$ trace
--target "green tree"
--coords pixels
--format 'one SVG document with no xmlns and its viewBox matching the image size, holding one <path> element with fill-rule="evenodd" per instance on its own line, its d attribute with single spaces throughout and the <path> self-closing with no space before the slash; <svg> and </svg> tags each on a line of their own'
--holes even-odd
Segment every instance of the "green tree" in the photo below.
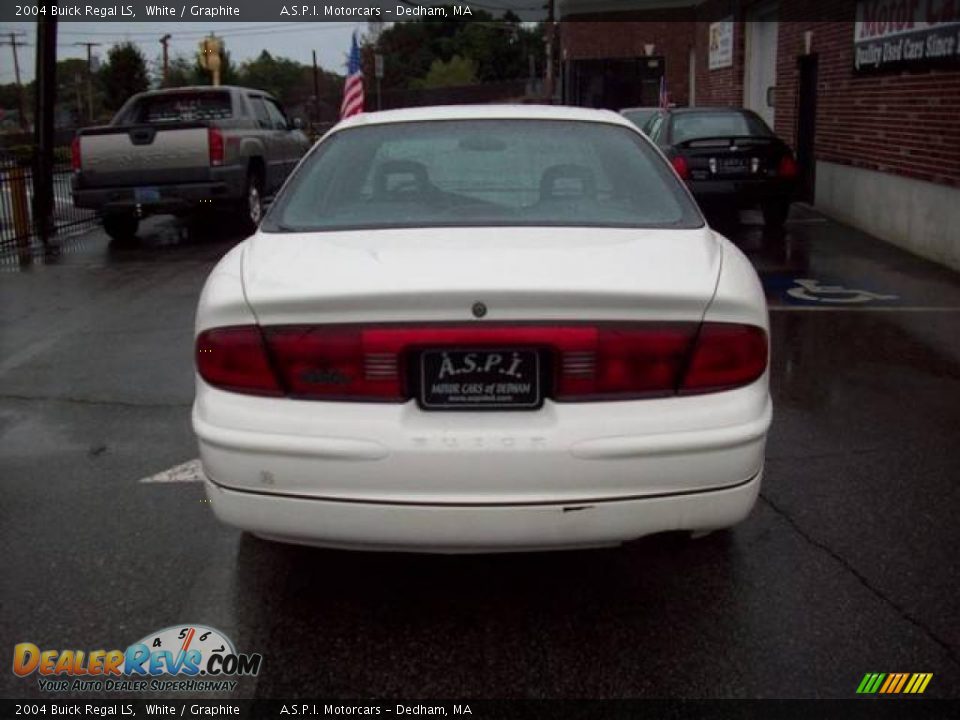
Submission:
<svg viewBox="0 0 960 720">
<path fill-rule="evenodd" d="M 19 92 L 18 86 L 14 83 L 10 83 L 0 85 L 0 107 L 10 110 L 15 110 L 18 104 Z"/>
<path fill-rule="evenodd" d="M 298 62 L 285 58 L 273 56 L 264 49 L 257 58 L 243 63 L 238 74 L 240 83 L 245 86 L 267 91 L 285 103 L 292 103 L 300 99 L 304 94 L 304 86 L 307 79 L 304 66 Z M 312 95 L 312 89 L 308 89 L 307 96 Z"/>
<path fill-rule="evenodd" d="M 104 92 L 104 102 L 109 109 L 116 110 L 133 95 L 148 89 L 149 83 L 146 60 L 138 47 L 131 42 L 114 45 L 108 52 L 106 64 L 100 69 L 99 76 Z"/>
<path fill-rule="evenodd" d="M 455 56 L 473 63 L 476 82 L 492 82 L 525 78 L 529 72 L 529 56 L 533 56 L 536 68 L 542 73 L 545 54 L 543 28 L 522 23 L 515 14 L 507 12 L 498 20 L 484 10 L 475 10 L 469 20 L 453 17 L 451 12 L 445 21 L 419 21 L 396 23 L 388 29 L 377 31 L 376 40 L 369 43 L 364 54 L 364 73 L 369 77 L 373 77 L 373 53 L 384 54 L 385 63 L 384 90 L 423 87 L 437 60 L 448 66 Z"/>
<path fill-rule="evenodd" d="M 19 114 L 19 96 L 20 90 L 15 83 L 0 85 L 0 129 L 17 131 L 21 128 Z M 27 122 L 31 121 L 34 95 L 35 81 L 23 85 L 22 91 L 23 95 L 23 103 L 27 117 Z"/>
<path fill-rule="evenodd" d="M 476 67 L 473 61 L 455 54 L 448 62 L 438 59 L 434 60 L 425 78 L 416 80 L 412 85 L 416 88 L 431 88 L 468 85 L 476 83 L 477 79 Z"/>
<path fill-rule="evenodd" d="M 76 121 L 85 123 L 89 117 L 87 83 L 87 63 L 85 59 L 74 58 L 57 61 L 57 103 L 59 107 L 65 108 Z M 97 103 L 98 88 L 94 85 L 94 103 Z"/>
<path fill-rule="evenodd" d="M 191 85 L 195 82 L 194 69 L 191 65 L 190 61 L 184 56 L 179 54 L 169 59 L 166 87 L 182 87 Z"/>
</svg>

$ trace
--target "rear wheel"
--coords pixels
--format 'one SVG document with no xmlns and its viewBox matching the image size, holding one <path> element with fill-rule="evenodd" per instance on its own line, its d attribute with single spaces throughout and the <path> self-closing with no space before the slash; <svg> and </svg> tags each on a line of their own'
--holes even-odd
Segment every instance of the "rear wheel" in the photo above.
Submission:
<svg viewBox="0 0 960 720">
<path fill-rule="evenodd" d="M 791 203 L 787 200 L 773 200 L 763 204 L 762 209 L 765 225 L 768 227 L 778 228 L 783 226 L 787 219 Z"/>
<path fill-rule="evenodd" d="M 139 220 L 134 214 L 110 214 L 103 217 L 103 226 L 105 231 L 112 240 L 118 243 L 132 243 L 136 238 L 136 234 L 139 224 Z"/>
<path fill-rule="evenodd" d="M 252 169 L 248 174 L 243 197 L 240 203 L 241 220 L 243 231 L 251 233 L 255 231 L 263 217 L 263 181 L 261 175 Z"/>
</svg>

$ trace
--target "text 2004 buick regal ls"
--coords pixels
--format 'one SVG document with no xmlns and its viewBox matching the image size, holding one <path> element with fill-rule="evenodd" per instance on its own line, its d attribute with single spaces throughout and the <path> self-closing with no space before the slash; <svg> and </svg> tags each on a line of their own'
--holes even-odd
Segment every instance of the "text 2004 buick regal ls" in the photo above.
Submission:
<svg viewBox="0 0 960 720">
<path fill-rule="evenodd" d="M 664 530 L 706 531 L 731 526 L 747 516 L 758 494 L 771 407 L 768 386 L 768 318 L 759 278 L 741 251 L 710 229 L 668 162 L 629 122 L 610 112 L 571 108 L 488 106 L 414 109 L 355 116 L 334 128 L 308 155 L 282 190 L 257 233 L 227 254 L 211 273 L 199 302 L 196 329 L 197 392 L 193 415 L 211 507 L 222 521 L 269 539 L 341 548 L 455 552 L 530 550 L 612 545 Z"/>
</svg>

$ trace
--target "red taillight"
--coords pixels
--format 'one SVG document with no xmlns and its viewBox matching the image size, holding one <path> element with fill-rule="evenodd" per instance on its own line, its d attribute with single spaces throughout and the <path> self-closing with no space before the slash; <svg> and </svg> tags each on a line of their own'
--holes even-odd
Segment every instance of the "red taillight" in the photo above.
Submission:
<svg viewBox="0 0 960 720">
<path fill-rule="evenodd" d="M 208 129 L 208 137 L 209 159 L 210 166 L 222 166 L 224 162 L 224 139 L 221 131 L 217 128 L 212 127 Z"/>
<path fill-rule="evenodd" d="M 222 389 L 249 394 L 278 396 L 283 394 L 270 365 L 260 330 L 257 326 L 239 326 L 212 329 L 205 331 L 198 336 L 196 343 L 196 363 L 199 374 L 209 384 Z"/>
<path fill-rule="evenodd" d="M 79 136 L 75 136 L 71 143 L 71 167 L 72 171 L 77 172 L 81 171 L 82 167 L 80 140 Z"/>
<path fill-rule="evenodd" d="M 671 164 L 681 179 L 688 180 L 690 176 L 689 164 L 685 158 L 681 156 L 676 156 L 671 159 Z"/>
<path fill-rule="evenodd" d="M 788 179 L 792 179 L 796 177 L 798 173 L 798 167 L 796 162 L 792 156 L 788 154 L 782 157 L 779 163 L 777 172 L 780 177 Z"/>
<path fill-rule="evenodd" d="M 201 377 L 213 386 L 244 393 L 289 396 L 308 399 L 404 402 L 412 397 L 415 388 L 408 387 L 407 378 L 420 350 L 447 347 L 526 347 L 539 349 L 552 365 L 552 379 L 544 377 L 544 393 L 560 402 L 621 399 L 711 392 L 745 385 L 759 378 L 766 368 L 767 346 L 765 330 L 753 326 L 719 323 L 596 323 L 505 325 L 485 323 L 466 325 L 331 325 L 309 326 L 235 327 L 204 331 L 197 340 L 197 364 Z"/>
<path fill-rule="evenodd" d="M 719 391 L 745 385 L 759 378 L 766 369 L 768 356 L 767 337 L 764 330 L 756 326 L 718 323 L 705 323 L 701 329 L 680 389 L 681 394 Z"/>
<path fill-rule="evenodd" d="M 352 325 L 337 326 L 301 326 L 265 328 L 265 335 L 282 381 L 288 392 L 295 397 L 336 400 L 404 401 L 399 363 L 401 343 L 387 341 L 375 328 Z"/>
<path fill-rule="evenodd" d="M 589 340 L 560 348 L 560 364 L 555 395 L 556 400 L 584 400 L 672 394 L 676 389 L 684 362 L 689 352 L 696 330 L 696 324 L 651 325 L 600 325 L 595 327 Z"/>
</svg>

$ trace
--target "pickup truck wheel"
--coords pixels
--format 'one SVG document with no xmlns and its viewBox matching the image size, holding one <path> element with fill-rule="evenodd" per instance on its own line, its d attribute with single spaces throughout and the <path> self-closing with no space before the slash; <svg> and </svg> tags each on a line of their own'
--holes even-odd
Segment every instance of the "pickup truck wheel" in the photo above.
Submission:
<svg viewBox="0 0 960 720">
<path fill-rule="evenodd" d="M 258 226 L 263 216 L 263 183 L 259 175 L 252 171 L 247 178 L 244 195 L 241 206 L 244 229 L 249 232 L 253 232 Z"/>
<path fill-rule="evenodd" d="M 139 223 L 139 219 L 135 215 L 129 214 L 112 214 L 103 216 L 103 226 L 105 231 L 112 240 L 118 243 L 129 243 L 135 240 Z"/>
</svg>

